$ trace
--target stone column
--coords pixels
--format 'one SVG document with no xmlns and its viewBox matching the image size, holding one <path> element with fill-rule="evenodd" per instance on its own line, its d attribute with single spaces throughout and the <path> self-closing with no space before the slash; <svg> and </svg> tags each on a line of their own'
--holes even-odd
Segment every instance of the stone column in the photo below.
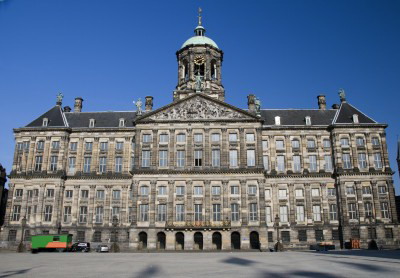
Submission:
<svg viewBox="0 0 400 278">
<path fill-rule="evenodd" d="M 186 152 L 186 158 L 187 156 L 186 164 L 188 169 L 192 169 L 194 166 L 194 155 L 192 130 L 191 128 L 188 128 L 187 131 Z M 204 149 L 203 151 L 203 160 L 204 160 Z M 204 161 L 203 161 L 203 165 L 204 165 Z"/>
<path fill-rule="evenodd" d="M 246 159 L 246 150 L 245 133 L 244 128 L 239 128 L 239 132 L 240 148 L 239 153 L 238 164 L 239 168 L 243 168 L 247 166 Z"/>
<path fill-rule="evenodd" d="M 293 183 L 289 183 L 288 185 L 289 195 L 289 222 L 291 226 L 296 224 L 296 220 L 295 215 L 296 217 L 296 205 L 294 195 L 295 195 L 294 190 L 294 185 Z"/>
<path fill-rule="evenodd" d="M 132 195 L 132 221 L 131 225 L 134 226 L 136 226 L 137 222 L 138 212 L 138 193 L 139 181 L 132 181 L 131 185 Z M 133 233 L 130 234 L 133 235 Z"/>
<path fill-rule="evenodd" d="M 227 134 L 227 128 L 222 128 L 222 144 L 220 150 L 220 164 L 221 168 L 229 168 L 229 150 Z"/>
<path fill-rule="evenodd" d="M 156 187 L 157 181 L 155 180 L 151 180 L 150 183 L 149 209 L 150 210 L 149 213 L 150 227 L 154 227 L 155 225 L 156 206 L 155 204 L 156 202 L 157 197 L 156 192 Z"/>
<path fill-rule="evenodd" d="M 261 227 L 263 227 L 266 225 L 265 206 L 265 179 L 259 179 L 258 182 L 259 192 L 258 197 L 259 195 L 259 199 L 260 217 L 259 222 Z"/>
<path fill-rule="evenodd" d="M 210 156 L 212 150 L 210 144 L 210 130 L 209 128 L 205 128 L 204 131 L 204 141 L 203 146 L 206 146 L 202 149 L 204 149 L 204 167 L 209 168 L 210 168 L 212 164 Z"/>
<path fill-rule="evenodd" d="M 204 220 L 205 222 L 209 222 L 210 220 L 210 216 L 211 210 L 210 205 L 211 207 L 211 198 L 210 194 L 211 188 L 211 181 L 209 180 L 205 180 L 204 183 L 204 189 L 205 193 L 204 197 L 205 205 L 204 211 L 205 210 Z"/>
<path fill-rule="evenodd" d="M 241 179 L 243 180 L 240 180 L 240 185 L 241 203 L 241 212 L 242 226 L 244 226 L 248 224 L 248 217 L 247 198 L 247 189 L 246 184 L 247 186 L 247 182 L 245 179 Z"/>
<path fill-rule="evenodd" d="M 175 141 L 175 129 L 170 129 L 169 132 L 169 167 L 174 168 L 177 166 L 176 159 L 175 161 L 177 151 Z"/>
<path fill-rule="evenodd" d="M 193 206 L 192 191 L 193 193 L 192 184 L 193 184 L 192 180 L 187 180 L 186 183 L 186 188 L 187 204 L 186 206 L 187 210 L 186 217 L 186 221 L 190 222 L 194 222 L 193 211 Z"/>
<path fill-rule="evenodd" d="M 174 221 L 174 186 L 175 182 L 173 180 L 169 180 L 168 183 L 168 192 L 167 211 L 167 216 L 168 214 L 167 222 L 172 224 Z"/>
<path fill-rule="evenodd" d="M 229 216 L 230 209 L 228 200 L 229 188 L 229 182 L 228 180 L 225 180 L 221 181 L 222 186 L 223 200 L 222 219 L 223 220 L 230 220 L 230 214 Z"/>
</svg>

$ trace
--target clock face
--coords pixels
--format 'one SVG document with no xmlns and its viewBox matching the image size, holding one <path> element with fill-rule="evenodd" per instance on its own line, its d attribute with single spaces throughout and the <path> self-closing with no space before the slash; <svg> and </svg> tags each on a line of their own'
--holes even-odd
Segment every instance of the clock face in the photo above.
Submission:
<svg viewBox="0 0 400 278">
<path fill-rule="evenodd" d="M 201 56 L 196 56 L 194 59 L 194 63 L 197 65 L 201 65 L 205 63 L 205 57 Z"/>
</svg>

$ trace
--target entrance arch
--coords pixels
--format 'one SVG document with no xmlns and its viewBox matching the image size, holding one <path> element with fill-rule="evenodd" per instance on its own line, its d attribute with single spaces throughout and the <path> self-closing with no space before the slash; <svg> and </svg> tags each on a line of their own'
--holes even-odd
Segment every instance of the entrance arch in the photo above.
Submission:
<svg viewBox="0 0 400 278">
<path fill-rule="evenodd" d="M 157 235 L 157 248 L 158 250 L 162 250 L 166 249 L 166 236 L 164 232 L 159 232 Z"/>
<path fill-rule="evenodd" d="M 213 249 L 220 250 L 222 249 L 222 238 L 221 233 L 217 232 L 214 232 L 212 236 L 212 239 Z"/>
<path fill-rule="evenodd" d="M 234 249 L 240 249 L 241 247 L 241 242 L 240 233 L 238 232 L 232 232 L 231 235 L 231 248 Z"/>
<path fill-rule="evenodd" d="M 177 234 L 176 232 L 175 239 L 175 249 L 178 250 L 184 250 L 184 234 L 182 232 L 178 232 Z"/>
<path fill-rule="evenodd" d="M 197 250 L 203 250 L 203 234 L 200 232 L 196 232 L 194 235 L 194 249 Z"/>
<path fill-rule="evenodd" d="M 250 233 L 250 248 L 253 249 L 260 249 L 259 235 L 258 232 L 254 231 Z"/>
<path fill-rule="evenodd" d="M 139 235 L 139 250 L 142 250 L 147 249 L 147 233 L 143 232 L 140 232 Z"/>
</svg>

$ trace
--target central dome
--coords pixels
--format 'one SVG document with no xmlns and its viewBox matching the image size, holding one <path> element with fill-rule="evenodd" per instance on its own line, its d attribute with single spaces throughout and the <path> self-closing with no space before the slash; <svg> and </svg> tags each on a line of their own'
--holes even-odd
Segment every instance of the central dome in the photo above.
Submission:
<svg viewBox="0 0 400 278">
<path fill-rule="evenodd" d="M 210 45 L 218 49 L 219 49 L 216 43 L 211 39 L 205 36 L 194 36 L 185 41 L 184 43 L 181 48 L 181 49 L 189 45 Z"/>
</svg>

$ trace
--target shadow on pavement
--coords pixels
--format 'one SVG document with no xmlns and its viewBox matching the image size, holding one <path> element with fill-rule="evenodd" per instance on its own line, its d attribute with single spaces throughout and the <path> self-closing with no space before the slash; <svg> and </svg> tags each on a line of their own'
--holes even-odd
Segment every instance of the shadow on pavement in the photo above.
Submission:
<svg viewBox="0 0 400 278">
<path fill-rule="evenodd" d="M 134 276 L 134 277 L 143 278 L 155 276 L 156 274 L 160 272 L 160 271 L 159 267 L 155 266 L 149 266 L 147 267 Z"/>
<path fill-rule="evenodd" d="M 381 273 L 390 271 L 387 269 L 383 267 L 379 266 L 375 264 L 367 263 L 368 264 L 351 262 L 339 261 L 335 261 L 335 263 L 336 263 L 349 266 L 349 267 L 356 268 L 360 270 L 362 270 L 370 272 L 381 272 Z"/>
<path fill-rule="evenodd" d="M 224 263 L 235 264 L 237 265 L 248 266 L 255 263 L 255 261 L 244 259 L 240 258 L 232 257 L 221 261 Z"/>
<path fill-rule="evenodd" d="M 0 278 L 11 277 L 15 275 L 25 274 L 26 273 L 30 271 L 32 269 L 20 269 L 22 270 L 8 271 L 0 273 Z"/>
<path fill-rule="evenodd" d="M 323 255 L 327 254 L 332 255 L 339 255 L 354 256 L 369 257 L 382 258 L 395 259 L 400 260 L 400 250 L 351 250 L 341 251 L 323 252 L 313 253 L 316 254 Z"/>
<path fill-rule="evenodd" d="M 267 277 L 282 278 L 295 277 L 293 276 L 302 277 L 315 277 L 334 278 L 338 278 L 343 276 L 338 276 L 327 273 L 312 271 L 294 271 L 283 273 L 279 273 L 266 271 L 262 271 L 258 277 L 263 278 Z"/>
</svg>

